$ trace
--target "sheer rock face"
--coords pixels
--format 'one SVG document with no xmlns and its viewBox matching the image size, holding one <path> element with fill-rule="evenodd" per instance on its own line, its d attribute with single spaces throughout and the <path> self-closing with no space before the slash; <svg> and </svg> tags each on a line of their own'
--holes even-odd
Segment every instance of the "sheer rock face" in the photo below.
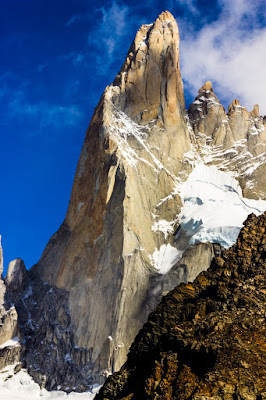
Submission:
<svg viewBox="0 0 266 400">
<path fill-rule="evenodd" d="M 162 399 L 202 400 L 263 399 L 266 395 L 265 368 L 266 342 L 265 338 L 266 328 L 265 314 L 266 294 L 265 286 L 266 278 L 266 213 L 258 217 L 250 215 L 241 231 L 236 244 L 228 250 L 222 252 L 221 256 L 214 259 L 208 271 L 200 274 L 193 284 L 182 284 L 169 293 L 150 316 L 148 321 L 139 333 L 131 347 L 127 361 L 118 373 L 109 378 L 97 396 L 96 400 L 135 399 Z"/>
<path fill-rule="evenodd" d="M 126 61 L 115 81 L 104 93 L 96 109 L 87 133 L 78 166 L 68 210 L 64 224 L 51 240 L 35 270 L 40 276 L 51 284 L 69 291 L 69 305 L 72 323 L 75 327 L 75 340 L 77 345 L 91 350 L 91 365 L 98 380 L 100 375 L 117 369 L 125 358 L 129 346 L 137 331 L 145 321 L 150 310 L 143 312 L 141 307 L 149 292 L 150 275 L 158 275 L 150 259 L 156 248 L 165 242 L 164 235 L 151 229 L 154 223 L 153 212 L 161 219 L 172 221 L 179 212 L 181 205 L 177 195 L 161 206 L 160 201 L 174 191 L 176 177 L 183 166 L 181 159 L 184 153 L 189 150 L 190 142 L 185 116 L 184 100 L 178 54 L 179 38 L 177 24 L 169 12 L 160 15 L 154 24 L 142 27 L 129 51 Z M 188 171 L 192 168 L 187 162 Z"/>
<path fill-rule="evenodd" d="M 234 101 L 227 116 L 214 93 L 210 82 L 205 83 L 186 115 L 181 76 L 179 66 L 179 36 L 176 22 L 170 12 L 163 12 L 152 25 L 143 25 L 138 32 L 125 61 L 113 84 L 106 88 L 95 111 L 88 129 L 78 165 L 65 221 L 49 241 L 39 262 L 22 280 L 12 278 L 10 282 L 19 282 L 18 291 L 9 286 L 8 295 L 14 303 L 18 312 L 26 347 L 25 363 L 36 380 L 50 389 L 60 386 L 84 390 L 93 381 L 102 382 L 108 374 L 119 369 L 137 332 L 146 321 L 148 315 L 164 294 L 180 283 L 192 280 L 203 270 L 207 269 L 218 246 L 208 243 L 198 243 L 190 248 L 189 237 L 182 233 L 180 215 L 182 204 L 179 187 L 187 178 L 197 163 L 216 166 L 221 170 L 234 171 L 246 195 L 265 198 L 264 173 L 265 167 L 265 122 L 258 115 L 258 107 L 249 113 Z"/>
</svg>

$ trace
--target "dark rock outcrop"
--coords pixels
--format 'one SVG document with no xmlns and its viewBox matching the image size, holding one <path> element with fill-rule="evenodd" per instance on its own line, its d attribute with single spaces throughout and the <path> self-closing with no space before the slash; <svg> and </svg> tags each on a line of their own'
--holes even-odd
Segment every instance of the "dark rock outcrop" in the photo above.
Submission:
<svg viewBox="0 0 266 400">
<path fill-rule="evenodd" d="M 13 292 L 22 292 L 23 290 L 27 285 L 26 270 L 25 266 L 24 261 L 19 258 L 10 262 L 8 268 L 7 274 L 5 278 L 5 283 L 8 289 Z"/>
<path fill-rule="evenodd" d="M 258 218 L 251 214 L 247 219 L 235 245 L 222 253 L 220 257 L 214 258 L 211 266 L 207 272 L 202 272 L 193 284 L 182 284 L 166 295 L 137 336 L 131 348 L 126 362 L 120 371 L 110 376 L 96 398 L 97 400 L 132 399 L 140 399 L 221 400 L 260 400 L 266 397 L 266 327 L 265 309 L 266 305 L 266 212 Z"/>
</svg>

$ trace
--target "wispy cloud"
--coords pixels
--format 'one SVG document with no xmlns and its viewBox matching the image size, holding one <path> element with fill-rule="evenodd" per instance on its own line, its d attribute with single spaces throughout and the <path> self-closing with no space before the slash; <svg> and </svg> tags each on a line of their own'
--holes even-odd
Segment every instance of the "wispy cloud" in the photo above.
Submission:
<svg viewBox="0 0 266 400">
<path fill-rule="evenodd" d="M 102 14 L 102 20 L 98 29 L 100 36 L 96 38 L 105 44 L 105 48 L 110 58 L 113 54 L 118 40 L 125 35 L 126 24 L 126 20 L 128 12 L 128 6 L 124 5 L 120 5 L 114 0 L 110 8 L 102 7 L 100 10 Z"/>
<path fill-rule="evenodd" d="M 36 130 L 51 127 L 59 128 L 75 126 L 81 119 L 83 115 L 77 106 L 72 104 L 54 104 L 43 100 L 39 100 L 34 102 L 30 100 L 28 95 L 30 88 L 30 82 L 26 81 L 18 83 L 18 77 L 16 77 L 6 74 L 1 76 L 0 75 L 0 80 L 2 87 L 0 94 L 0 97 L 4 98 L 7 109 L 6 118 L 5 120 L 10 119 L 19 121 L 25 123 L 33 124 L 36 126 Z"/>
<path fill-rule="evenodd" d="M 40 128 L 45 128 L 51 126 L 64 128 L 66 126 L 75 126 L 81 117 L 81 113 L 76 106 L 71 105 L 67 106 L 52 104 L 42 101 L 34 103 L 25 102 L 24 97 L 22 93 L 17 92 L 14 100 L 9 103 L 10 112 L 14 117 L 19 118 L 25 118 L 29 117 L 37 119 L 39 124 Z"/>
<path fill-rule="evenodd" d="M 39 73 L 40 71 L 40 73 L 47 68 L 48 64 L 46 62 L 45 64 L 41 64 L 37 65 L 37 69 Z"/>
<path fill-rule="evenodd" d="M 78 123 L 82 115 L 78 108 L 74 105 L 68 105 L 50 104 L 44 101 L 33 103 L 27 101 L 23 92 L 18 91 L 14 93 L 15 97 L 9 104 L 10 113 L 13 117 L 20 118 L 26 118 L 28 117 L 33 118 L 38 121 L 40 128 L 45 128 L 51 126 L 57 127 L 74 126 Z"/>
<path fill-rule="evenodd" d="M 97 15 L 95 22 L 90 28 L 87 39 L 87 43 L 83 47 L 82 51 L 74 51 L 63 56 L 64 58 L 71 60 L 72 64 L 76 67 L 81 65 L 85 66 L 94 61 L 97 67 L 96 73 L 104 73 L 108 70 L 110 65 L 122 49 L 118 44 L 120 43 L 124 36 L 128 35 L 128 30 L 127 17 L 130 7 L 115 0 L 112 1 L 94 11 Z M 65 26 L 70 27 L 74 24 L 84 20 L 90 20 L 91 16 L 88 12 L 81 15 L 74 15 L 66 22 Z"/>
<path fill-rule="evenodd" d="M 236 0 L 234 2 L 227 0 L 220 0 L 221 12 L 217 20 L 209 25 L 205 25 L 200 31 L 187 35 L 184 31 L 184 37 L 181 43 L 182 73 L 187 89 L 195 93 L 206 80 L 212 80 L 215 84 L 216 91 L 225 101 L 229 102 L 238 96 L 244 106 L 251 110 L 255 103 L 261 104 L 261 113 L 266 113 L 266 103 L 265 99 L 266 85 L 265 75 L 266 55 L 266 29 L 261 22 L 265 15 L 265 1 Z"/>
<path fill-rule="evenodd" d="M 114 60 L 121 55 L 121 44 L 123 46 L 123 39 L 127 36 L 130 29 L 130 24 L 127 18 L 130 7 L 115 1 L 112 1 L 111 5 L 102 7 L 98 11 L 100 12 L 101 16 L 95 29 L 90 32 L 88 36 L 88 45 L 94 48 L 97 68 L 97 72 L 105 74 Z"/>
<path fill-rule="evenodd" d="M 195 4 L 195 0 L 180 0 L 176 1 L 176 3 L 182 6 L 186 7 L 187 11 L 188 10 L 193 14 L 199 14 L 199 11 Z"/>
<path fill-rule="evenodd" d="M 79 21 L 82 17 L 81 15 L 73 15 L 67 22 L 66 20 L 65 26 L 68 27 L 69 27 Z"/>
<path fill-rule="evenodd" d="M 79 66 L 84 64 L 86 60 L 86 53 L 78 52 L 73 52 L 75 51 L 71 52 L 62 56 L 64 59 L 69 60 L 70 60 L 75 67 Z"/>
</svg>

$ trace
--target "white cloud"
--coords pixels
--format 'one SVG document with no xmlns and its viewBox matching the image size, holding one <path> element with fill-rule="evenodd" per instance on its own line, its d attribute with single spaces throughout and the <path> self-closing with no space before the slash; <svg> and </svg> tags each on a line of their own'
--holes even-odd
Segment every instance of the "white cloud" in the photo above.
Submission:
<svg viewBox="0 0 266 400">
<path fill-rule="evenodd" d="M 111 64 L 121 50 L 121 40 L 128 34 L 129 24 L 127 17 L 130 7 L 120 2 L 121 1 L 112 0 L 112 2 L 107 5 L 100 8 L 96 9 L 98 15 L 93 26 L 90 26 L 90 31 L 88 37 L 88 44 L 90 49 L 84 47 L 83 51 L 76 52 L 74 51 L 63 56 L 63 58 L 71 60 L 74 66 L 87 65 L 95 61 L 98 68 L 97 72 L 101 74 L 107 72 Z M 64 24 L 68 27 L 82 20 L 89 20 L 90 16 L 87 12 L 83 14 L 73 16 Z"/>
<path fill-rule="evenodd" d="M 182 76 L 185 81 L 185 85 L 195 94 L 206 80 L 213 81 L 215 93 L 229 103 L 235 98 L 239 98 L 243 106 L 251 110 L 254 104 L 259 104 L 261 113 L 266 115 L 266 80 L 265 76 L 266 54 L 266 27 L 259 28 L 259 21 L 265 17 L 262 7 L 265 2 L 244 0 L 220 0 L 222 11 L 217 21 L 205 26 L 199 31 L 188 35 L 184 31 L 184 37 L 181 41 L 181 54 Z"/>
<path fill-rule="evenodd" d="M 117 2 L 113 1 L 110 7 L 101 7 L 99 10 L 102 15 L 98 27 L 90 33 L 88 40 L 89 44 L 93 44 L 99 53 L 99 56 L 97 60 L 97 64 L 105 71 L 109 69 L 108 68 L 116 54 L 116 52 L 120 52 L 121 49 L 119 43 L 121 43 L 121 39 L 128 33 L 127 16 L 129 8 L 126 4 L 121 5 Z"/>
<path fill-rule="evenodd" d="M 125 5 L 120 5 L 115 1 L 113 1 L 111 7 L 109 8 L 102 7 L 100 10 L 102 14 L 101 31 L 106 34 L 111 34 L 113 37 L 114 35 L 118 37 L 124 34 L 124 30 L 126 27 L 126 18 L 128 10 L 128 7 Z"/>
<path fill-rule="evenodd" d="M 178 4 L 183 6 L 187 8 L 191 13 L 195 14 L 199 14 L 199 10 L 197 8 L 195 4 L 195 0 L 178 0 Z"/>
</svg>

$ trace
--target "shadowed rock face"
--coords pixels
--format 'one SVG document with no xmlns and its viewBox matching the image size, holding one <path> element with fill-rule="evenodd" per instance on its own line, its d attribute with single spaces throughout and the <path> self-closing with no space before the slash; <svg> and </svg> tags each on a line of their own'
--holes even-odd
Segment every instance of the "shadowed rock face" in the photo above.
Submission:
<svg viewBox="0 0 266 400">
<path fill-rule="evenodd" d="M 193 281 L 198 274 L 209 267 L 212 257 L 220 251 L 220 245 L 207 242 L 218 240 L 204 239 L 206 243 L 190 242 L 191 238 L 202 229 L 204 221 L 193 215 L 183 221 L 182 185 L 199 165 L 216 169 L 215 176 L 221 176 L 221 171 L 229 172 L 231 178 L 222 184 L 222 189 L 239 194 L 237 201 L 243 208 L 243 217 L 237 226 L 227 227 L 227 235 L 233 230 L 238 232 L 243 221 L 250 212 L 242 193 L 255 199 L 265 198 L 265 121 L 259 115 L 258 106 L 250 113 L 234 101 L 227 114 L 214 93 L 211 82 L 206 82 L 186 114 L 179 62 L 179 35 L 176 21 L 169 12 L 163 12 L 154 23 L 140 28 L 119 73 L 112 84 L 106 88 L 97 106 L 86 134 L 76 173 L 69 205 L 64 222 L 48 243 L 39 262 L 26 274 L 21 261 L 11 264 L 5 286 L 0 279 L 0 301 L 14 302 L 18 315 L 20 333 L 23 337 L 23 363 L 38 382 L 52 390 L 59 385 L 65 390 L 86 390 L 91 382 L 103 382 L 109 374 L 119 369 L 124 362 L 130 345 L 151 312 L 165 294 L 179 283 Z M 205 206 L 199 194 L 195 193 L 186 200 L 189 205 Z M 241 189 L 232 184 L 233 176 L 239 181 Z M 204 182 L 206 167 L 198 178 Z M 261 212 L 254 202 L 254 212 Z M 215 226 L 217 235 L 222 228 Z M 215 214 L 206 216 L 214 219 Z"/>
<path fill-rule="evenodd" d="M 266 395 L 265 371 L 266 367 L 266 323 L 265 316 L 266 292 L 266 213 L 258 218 L 251 214 L 247 219 L 235 245 L 228 250 L 222 252 L 221 256 L 214 259 L 208 271 L 200 274 L 193 284 L 182 284 L 169 293 L 150 316 L 148 321 L 139 333 L 131 347 L 127 360 L 121 369 L 107 380 L 96 399 L 133 399 L 160 399 L 205 400 L 264 399 Z"/>
</svg>

